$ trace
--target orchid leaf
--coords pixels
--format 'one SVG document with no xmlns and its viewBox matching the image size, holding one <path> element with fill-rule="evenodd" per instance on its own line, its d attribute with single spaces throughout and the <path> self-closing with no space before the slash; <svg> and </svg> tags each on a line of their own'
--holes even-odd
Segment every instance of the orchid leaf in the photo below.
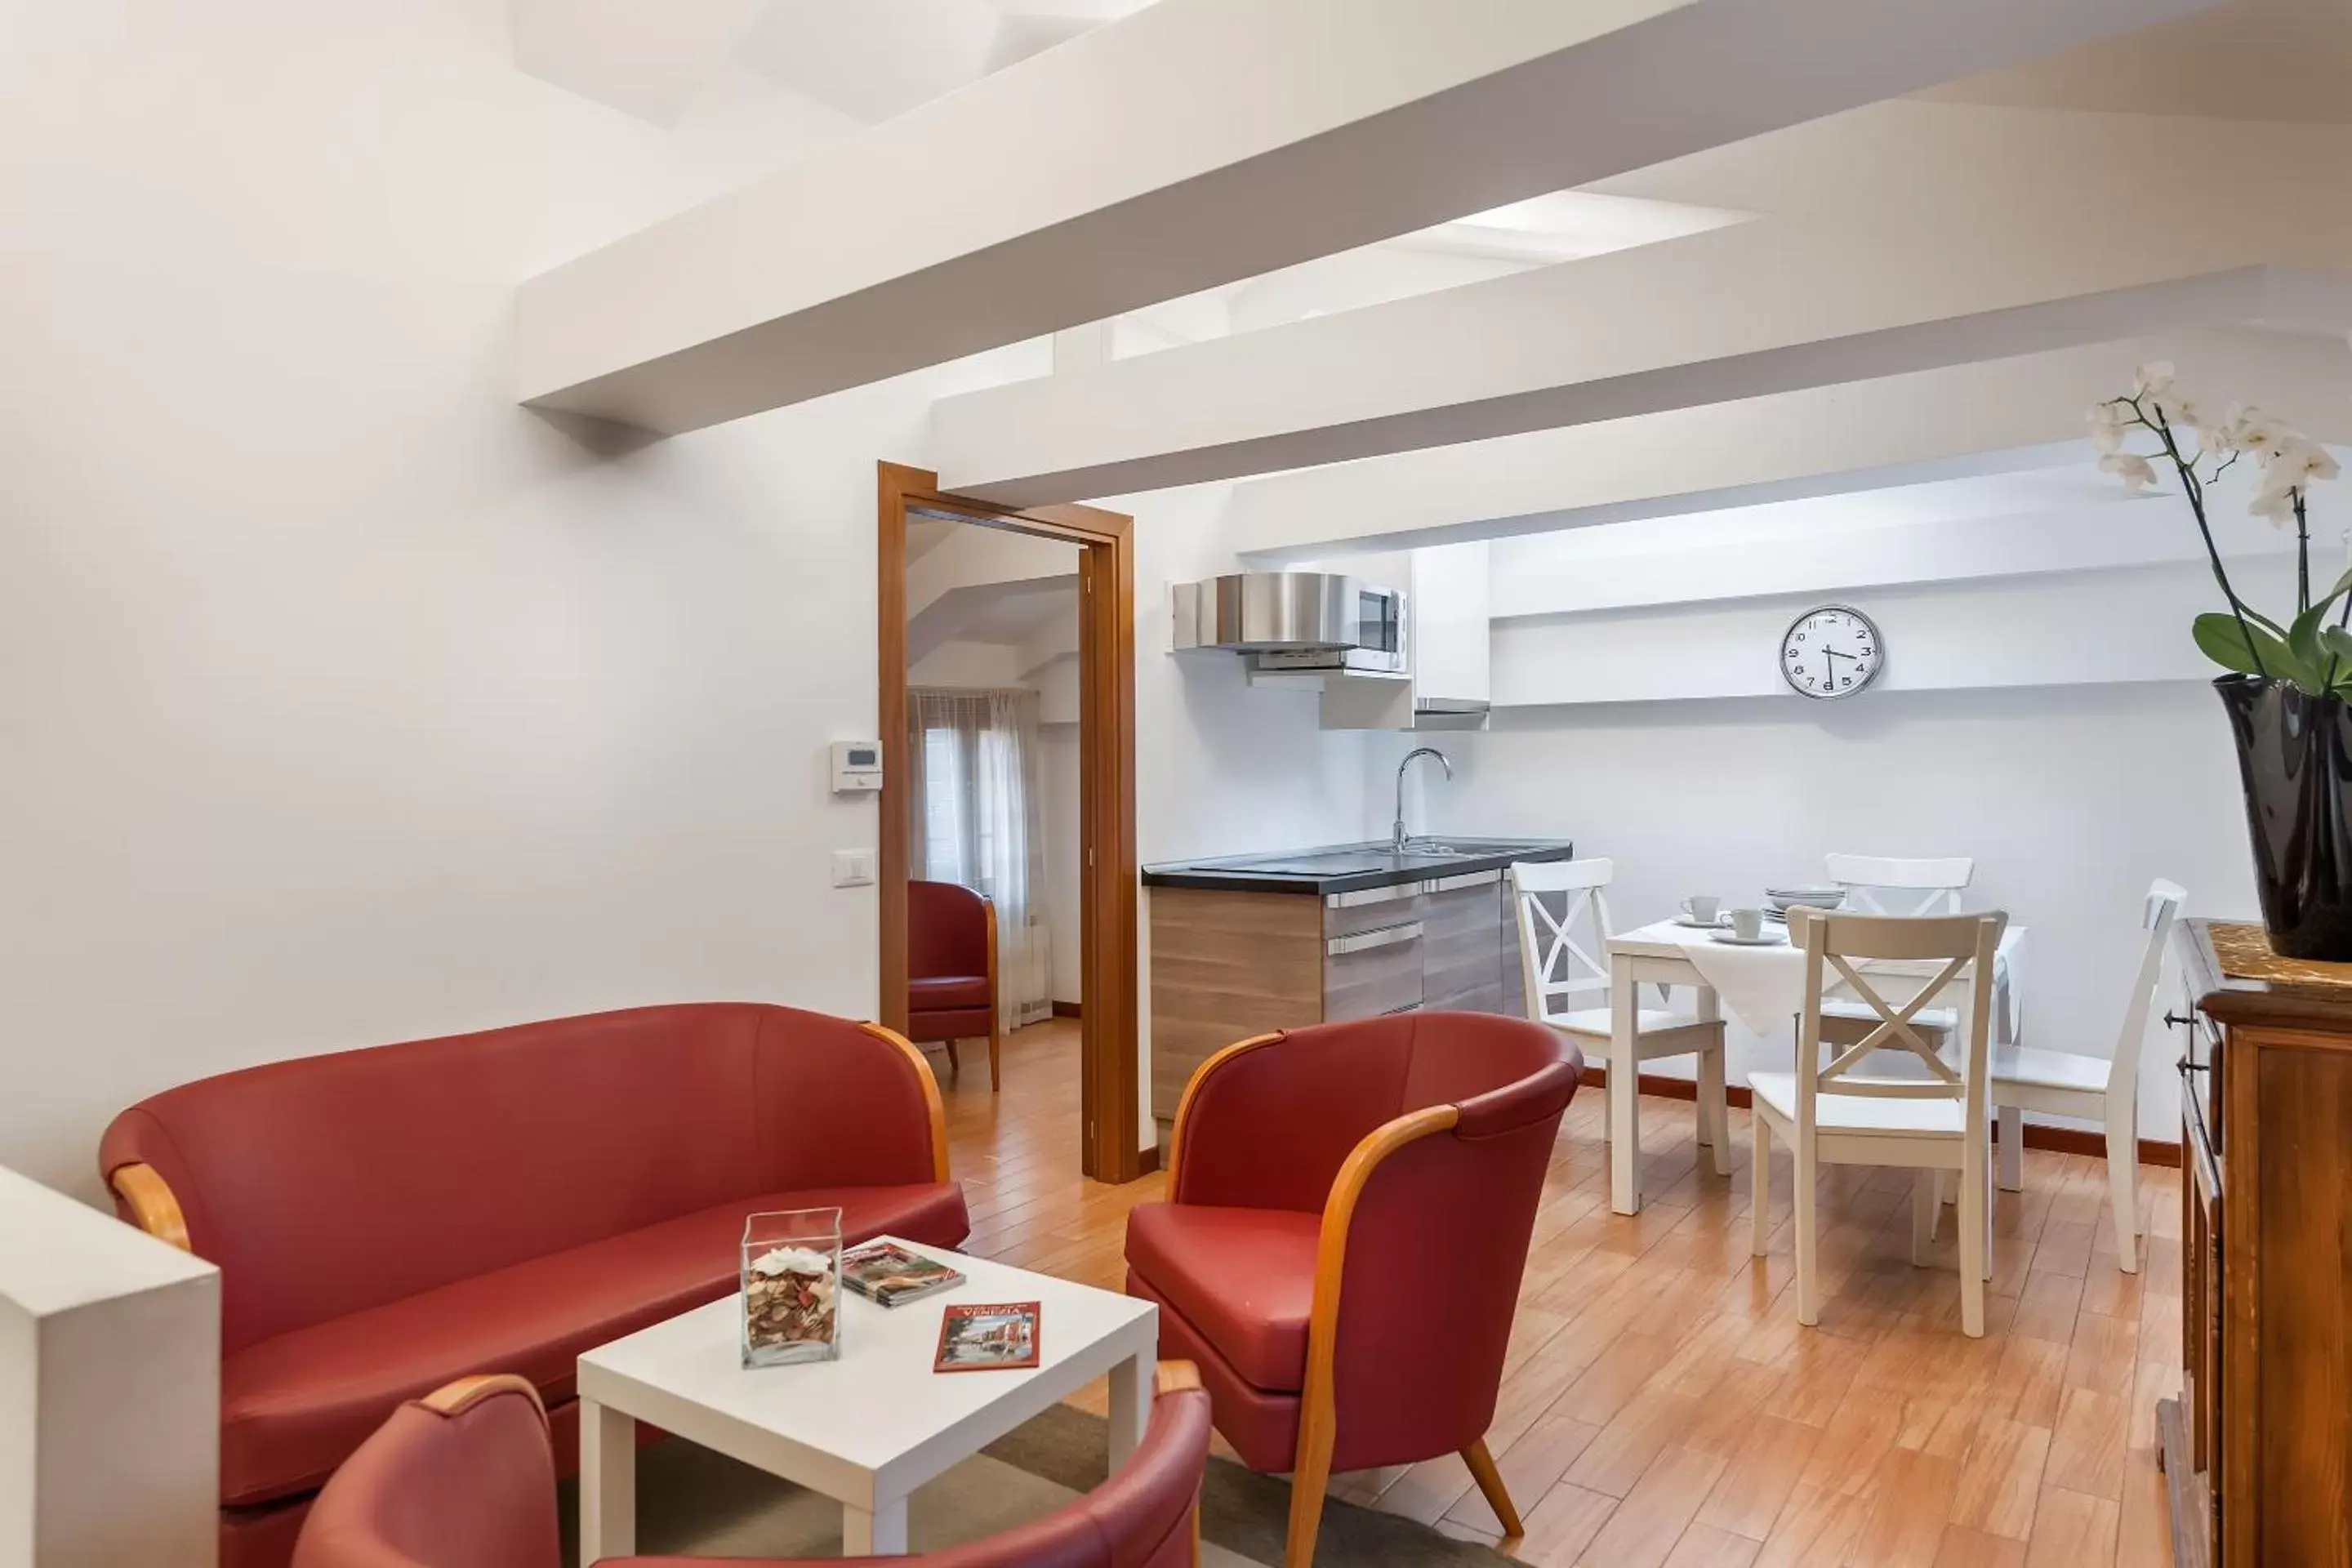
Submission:
<svg viewBox="0 0 2352 1568">
<path fill-rule="evenodd" d="M 2318 669 L 2297 656 L 2283 639 L 2251 623 L 2243 626 L 2229 612 L 2210 612 L 2198 616 L 2192 624 L 2192 635 L 2200 649 L 2211 660 L 2231 670 L 2289 680 L 2312 691 L 2321 690 L 2322 682 Z"/>
</svg>

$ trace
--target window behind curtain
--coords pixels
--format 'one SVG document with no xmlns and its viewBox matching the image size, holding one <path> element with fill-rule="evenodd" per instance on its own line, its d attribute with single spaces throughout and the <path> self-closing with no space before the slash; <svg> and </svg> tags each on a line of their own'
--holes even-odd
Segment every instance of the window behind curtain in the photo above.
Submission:
<svg viewBox="0 0 2352 1568">
<path fill-rule="evenodd" d="M 1051 931 L 1045 907 L 1046 882 L 1038 766 L 1036 693 L 1021 688 L 979 690 L 915 688 L 908 692 L 908 752 L 916 775 L 909 784 L 911 877 L 960 883 L 989 898 L 995 905 L 999 966 L 998 1002 L 1003 1026 L 1016 1027 L 1051 1016 Z"/>
</svg>

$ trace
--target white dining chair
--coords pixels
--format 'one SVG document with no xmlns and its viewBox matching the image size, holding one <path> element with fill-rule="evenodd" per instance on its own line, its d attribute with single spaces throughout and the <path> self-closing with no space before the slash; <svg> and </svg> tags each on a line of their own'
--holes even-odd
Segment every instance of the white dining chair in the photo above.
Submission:
<svg viewBox="0 0 2352 1568">
<path fill-rule="evenodd" d="M 1849 912 L 1906 916 L 1953 914 L 1960 911 L 1960 896 L 1973 879 L 1973 859 L 1968 857 L 1910 858 L 1831 853 L 1824 858 L 1830 881 L 1846 890 Z"/>
<path fill-rule="evenodd" d="M 2008 917 L 2000 913 L 1927 917 L 1854 915 L 1799 909 L 1790 911 L 1791 936 L 1805 954 L 1805 994 L 1794 1072 L 1752 1071 L 1751 1250 L 1760 1258 L 1768 1246 L 1769 1151 L 1775 1135 L 1794 1152 L 1794 1222 L 1799 1322 L 1819 1323 L 1817 1174 L 1822 1162 L 1913 1168 L 1912 1258 L 1921 1264 L 1937 1228 L 1938 1173 L 1958 1173 L 1960 1207 L 1958 1233 L 1963 1332 L 1982 1338 L 1990 1255 L 1990 1149 L 1987 1059 L 1994 957 Z M 1822 1061 L 1822 1012 L 1825 984 L 1833 977 L 1879 1019 L 1867 1035 Z M 1919 1012 L 1960 987 L 1958 1030 L 1966 1041 L 1958 1067 L 1947 1062 L 1914 1023 Z M 1926 1070 L 1925 1077 L 1865 1077 L 1855 1070 L 1874 1051 L 1907 1051 Z"/>
<path fill-rule="evenodd" d="M 1845 891 L 1843 909 L 1855 913 L 1902 916 L 1957 915 L 1961 910 L 1961 894 L 1973 879 L 1973 859 L 1967 857 L 1909 858 L 1831 853 L 1825 857 L 1829 880 Z M 1876 1025 L 1875 1016 L 1857 999 L 1834 988 L 1822 1005 L 1826 1038 L 1836 1044 L 1849 1042 Z M 1939 1039 L 1955 1027 L 1954 1009 L 1939 1005 L 1923 1009 L 1913 1023 Z"/>
<path fill-rule="evenodd" d="M 2112 1057 L 2103 1058 L 2010 1045 L 1996 1047 L 1991 1055 L 1990 1098 L 2000 1117 L 2000 1185 L 2012 1191 L 2021 1186 L 2022 1111 L 2095 1119 L 2103 1124 L 2118 1265 L 2124 1273 L 2137 1273 L 2137 1098 L 2139 1059 L 2166 949 L 2187 893 L 2179 885 L 2160 879 L 2151 884 L 2144 901 L 2141 926 L 2146 934 Z"/>
<path fill-rule="evenodd" d="M 1695 1018 L 1664 1009 L 1636 1008 L 1636 1043 L 1632 1062 L 1614 1059 L 1608 939 L 1613 934 L 1604 890 L 1613 878 L 1613 861 L 1606 858 L 1566 861 L 1513 863 L 1509 871 L 1519 940 L 1525 1002 L 1528 1016 L 1571 1038 L 1588 1057 L 1601 1060 L 1612 1080 L 1622 1071 L 1637 1080 L 1641 1063 L 1689 1055 L 1697 1057 L 1698 1142 L 1712 1148 L 1717 1173 L 1729 1174 L 1724 1023 L 1718 1018 Z M 1614 1134 L 1604 1095 L 1604 1131 Z"/>
</svg>

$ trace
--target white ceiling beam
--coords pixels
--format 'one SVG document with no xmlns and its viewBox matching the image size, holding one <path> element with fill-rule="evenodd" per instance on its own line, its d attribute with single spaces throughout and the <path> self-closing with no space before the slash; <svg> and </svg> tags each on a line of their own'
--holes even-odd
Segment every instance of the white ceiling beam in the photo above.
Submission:
<svg viewBox="0 0 2352 1568">
<path fill-rule="evenodd" d="M 691 429 L 1103 318 L 2194 10 L 2211 0 L 1163 0 L 738 191 L 527 281 L 517 295 L 517 392 L 525 403 L 672 432 Z"/>
<path fill-rule="evenodd" d="M 1394 548 L 1517 536 L 2049 465 L 2080 456 L 2087 405 L 2126 383 L 2133 365 L 2159 358 L 2177 362 L 2185 384 L 2210 400 L 2255 402 L 2329 441 L 2352 442 L 2352 401 L 2344 395 L 2352 354 L 2335 338 L 2228 331 L 2173 333 L 1946 367 L 1445 447 L 1254 479 L 1234 486 L 1224 516 L 1235 552 L 1264 564 L 1311 559 L 1345 548 Z"/>
<path fill-rule="evenodd" d="M 2343 329 L 2347 278 L 2263 264 L 2352 257 L 2352 211 L 2321 215 L 2291 191 L 2269 185 L 2270 200 L 2217 201 L 2217 206 L 2262 209 L 2186 225 L 2168 214 L 2011 215 L 1961 207 L 1877 222 L 1755 223 L 1060 375 L 976 391 L 934 405 L 934 454 L 943 486 L 1006 505 L 1025 506 L 1226 479 L 2179 329 L 2253 323 Z"/>
<path fill-rule="evenodd" d="M 508 0 L 509 35 L 516 67 L 529 74 L 658 125 L 669 126 L 685 110 L 758 16 L 766 0 L 663 0 L 658 5 L 641 0 Z"/>
</svg>

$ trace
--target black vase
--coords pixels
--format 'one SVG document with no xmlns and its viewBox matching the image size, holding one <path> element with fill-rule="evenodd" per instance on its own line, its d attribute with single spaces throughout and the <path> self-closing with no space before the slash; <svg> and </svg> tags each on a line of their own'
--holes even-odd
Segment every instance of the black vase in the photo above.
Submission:
<svg viewBox="0 0 2352 1568">
<path fill-rule="evenodd" d="M 2352 710 L 2342 700 L 2313 696 L 2288 683 L 2233 673 L 2215 680 L 2236 739 L 2262 910 L 2272 948 L 2283 956 L 2326 961 L 2352 961 Z"/>
</svg>

